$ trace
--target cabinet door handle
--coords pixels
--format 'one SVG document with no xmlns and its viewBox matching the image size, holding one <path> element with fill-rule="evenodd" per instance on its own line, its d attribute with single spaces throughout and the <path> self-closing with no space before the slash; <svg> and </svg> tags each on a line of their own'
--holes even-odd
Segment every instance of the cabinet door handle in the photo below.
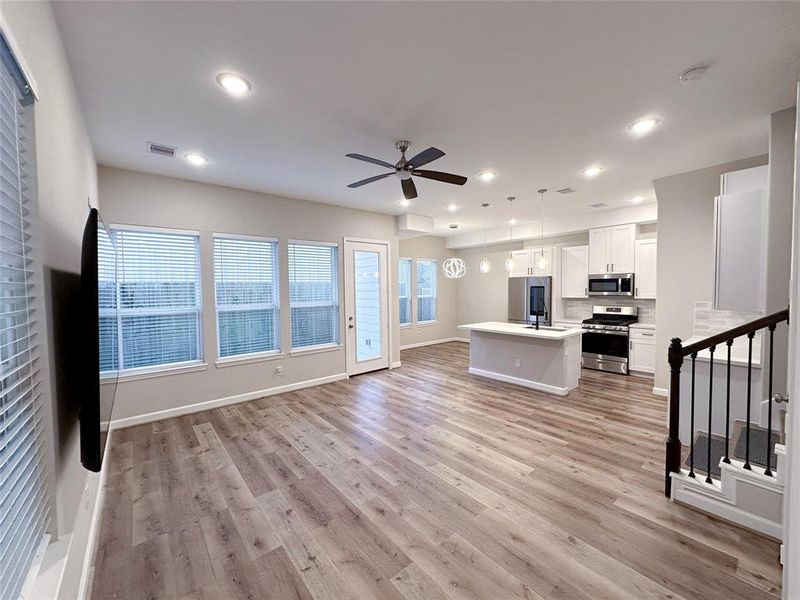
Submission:
<svg viewBox="0 0 800 600">
<path fill-rule="evenodd" d="M 632 350 L 632 347 L 633 343 L 631 340 L 629 343 L 629 349 Z"/>
<path fill-rule="evenodd" d="M 607 263 L 606 273 L 607 272 L 611 271 L 610 270 L 609 267 L 609 263 Z"/>
<path fill-rule="evenodd" d="M 642 336 L 649 337 L 653 337 L 653 334 L 651 333 L 641 333 Z"/>
<path fill-rule="evenodd" d="M 638 298 L 639 293 L 638 291 L 638 287 L 636 287 L 635 290 L 635 294 Z"/>
<path fill-rule="evenodd" d="M 588 296 L 588 288 L 585 288 L 585 290 L 584 295 L 587 296 Z"/>
<path fill-rule="evenodd" d="M 611 270 L 613 273 L 614 269 L 614 263 L 612 263 L 611 266 Z"/>
</svg>

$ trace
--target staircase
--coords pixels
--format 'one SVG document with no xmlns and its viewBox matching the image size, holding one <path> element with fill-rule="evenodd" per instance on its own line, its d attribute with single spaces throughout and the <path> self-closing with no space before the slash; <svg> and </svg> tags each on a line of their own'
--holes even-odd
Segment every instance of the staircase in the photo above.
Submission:
<svg viewBox="0 0 800 600">
<path fill-rule="evenodd" d="M 782 423 L 780 412 L 786 409 L 781 397 L 773 398 L 773 381 L 772 366 L 774 332 L 779 323 L 788 322 L 789 312 L 784 310 L 684 347 L 678 338 L 673 339 L 669 351 L 669 362 L 671 366 L 669 432 L 666 449 L 665 494 L 674 500 L 741 525 L 779 540 L 783 534 L 783 510 L 785 448 L 782 427 L 776 427 L 776 421 Z M 759 403 L 753 403 L 752 368 L 753 337 L 761 330 L 767 330 L 769 346 L 767 398 Z M 746 385 L 743 390 L 731 389 L 731 348 L 735 339 L 747 336 L 748 348 Z M 680 425 L 682 365 L 687 357 L 690 362 L 690 383 L 684 405 L 690 411 L 691 435 L 688 446 L 682 444 L 679 438 Z M 706 350 L 710 356 L 703 391 L 695 385 L 697 354 Z M 714 367 L 727 369 L 723 389 L 714 390 Z M 713 359 L 718 346 L 727 347 L 727 360 Z M 695 423 L 696 413 L 700 413 L 705 421 L 701 424 Z M 724 418 L 723 435 L 718 424 L 723 413 Z M 745 414 L 745 419 L 735 419 L 735 414 Z M 750 410 L 754 404 L 762 410 Z M 745 402 L 744 408 L 736 403 Z"/>
</svg>

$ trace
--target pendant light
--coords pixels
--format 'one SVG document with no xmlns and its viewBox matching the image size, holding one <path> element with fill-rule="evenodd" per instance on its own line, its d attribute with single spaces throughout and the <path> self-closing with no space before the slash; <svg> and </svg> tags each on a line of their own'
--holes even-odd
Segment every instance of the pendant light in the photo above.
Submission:
<svg viewBox="0 0 800 600">
<path fill-rule="evenodd" d="M 486 210 L 489 206 L 489 203 L 483 203 L 482 206 L 484 210 L 483 213 L 483 258 L 480 263 L 479 267 L 480 273 L 484 274 L 488 274 L 491 270 L 491 263 L 486 252 Z"/>
<path fill-rule="evenodd" d="M 509 241 L 511 242 L 513 239 L 513 201 L 516 197 L 511 196 L 507 198 L 509 202 L 510 212 L 510 217 L 509 221 L 510 229 Z M 513 257 L 512 251 L 509 251 L 508 257 L 505 261 L 505 268 L 508 273 L 511 273 L 514 269 L 516 265 L 516 261 Z"/>
<path fill-rule="evenodd" d="M 544 234 L 544 195 L 547 191 L 547 188 L 537 190 L 540 195 L 541 214 L 540 219 L 541 234 L 540 237 L 540 253 L 537 259 L 537 265 L 538 269 L 543 270 L 547 268 L 548 262 L 543 250 Z"/>
</svg>

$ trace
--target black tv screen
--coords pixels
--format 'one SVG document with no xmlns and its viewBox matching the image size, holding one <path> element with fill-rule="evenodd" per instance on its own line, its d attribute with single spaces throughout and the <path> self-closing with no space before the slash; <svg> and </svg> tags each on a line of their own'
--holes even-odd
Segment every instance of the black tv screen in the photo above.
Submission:
<svg viewBox="0 0 800 600">
<path fill-rule="evenodd" d="M 116 255 L 113 238 L 96 209 L 91 209 L 84 230 L 82 243 L 80 292 L 81 348 L 81 404 L 80 415 L 81 461 L 86 469 L 97 472 L 101 469 L 109 428 L 118 379 L 119 338 L 117 309 L 118 305 Z"/>
</svg>

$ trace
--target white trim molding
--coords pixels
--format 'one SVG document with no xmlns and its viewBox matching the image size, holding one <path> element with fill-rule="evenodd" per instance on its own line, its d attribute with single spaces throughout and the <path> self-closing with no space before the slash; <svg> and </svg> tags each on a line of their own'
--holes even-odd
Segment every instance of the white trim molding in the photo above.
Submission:
<svg viewBox="0 0 800 600">
<path fill-rule="evenodd" d="M 445 338 L 434 340 L 404 345 L 400 347 L 400 351 L 404 350 L 421 347 L 451 342 L 459 342 L 470 343 L 468 338 L 451 337 L 449 338 Z"/>
<path fill-rule="evenodd" d="M 112 430 L 166 419 L 257 399 L 342 380 L 348 378 L 347 373 L 340 373 L 333 375 L 299 382 L 216 399 L 128 417 L 112 420 L 109 426 Z"/>
<path fill-rule="evenodd" d="M 652 393 L 657 396 L 668 397 L 668 390 L 665 388 L 655 387 L 655 385 L 652 389 Z"/>
<path fill-rule="evenodd" d="M 559 387 L 532 381 L 503 374 L 470 367 L 469 373 L 475 375 L 536 390 L 555 395 L 562 396 L 566 396 L 569 392 L 571 388 L 563 387 Z"/>
</svg>

